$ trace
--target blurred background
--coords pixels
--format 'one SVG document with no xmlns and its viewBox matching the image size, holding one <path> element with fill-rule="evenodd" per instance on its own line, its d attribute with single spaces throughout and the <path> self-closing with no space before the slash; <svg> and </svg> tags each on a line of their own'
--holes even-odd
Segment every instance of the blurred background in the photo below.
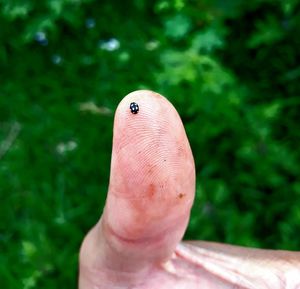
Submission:
<svg viewBox="0 0 300 289">
<path fill-rule="evenodd" d="M 129 1 L 57 0 L 34 1 L 30 0 L 0 0 L 0 274 L 0 288 L 75 288 L 77 281 L 77 263 L 79 246 L 85 233 L 98 220 L 104 204 L 108 184 L 112 138 L 113 115 L 119 101 L 128 93 L 137 89 L 152 89 L 164 95 L 174 104 L 182 118 L 194 153 L 197 172 L 197 195 L 186 239 L 202 239 L 256 247 L 299 250 L 300 246 L 300 125 L 300 36 L 300 1 L 243 0 L 158 0 L 154 1 L 138 0 Z"/>
</svg>

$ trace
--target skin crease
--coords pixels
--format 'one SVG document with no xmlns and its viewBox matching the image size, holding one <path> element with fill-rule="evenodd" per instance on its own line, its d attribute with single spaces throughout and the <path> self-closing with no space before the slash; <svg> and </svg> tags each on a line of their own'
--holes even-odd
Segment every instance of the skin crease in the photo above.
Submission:
<svg viewBox="0 0 300 289">
<path fill-rule="evenodd" d="M 120 102 L 115 115 L 113 145 L 109 190 L 103 214 L 99 221 L 86 236 L 81 246 L 80 257 L 79 289 L 86 289 L 185 289 L 225 289 L 229 288 L 252 289 L 300 289 L 300 252 L 253 249 L 208 242 L 180 242 L 188 223 L 190 211 L 194 199 L 195 185 L 195 173 L 193 156 L 180 118 L 174 107 L 163 96 L 150 91 L 136 91 L 128 95 Z M 131 102 L 136 102 L 139 106 L 139 114 L 131 114 L 129 107 Z"/>
</svg>

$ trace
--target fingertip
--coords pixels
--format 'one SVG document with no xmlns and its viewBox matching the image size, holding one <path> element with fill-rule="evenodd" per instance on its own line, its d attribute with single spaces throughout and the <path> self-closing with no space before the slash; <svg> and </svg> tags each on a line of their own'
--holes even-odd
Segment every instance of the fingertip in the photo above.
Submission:
<svg viewBox="0 0 300 289">
<path fill-rule="evenodd" d="M 131 93 L 124 97 L 118 106 L 115 117 L 110 184 L 109 190 L 111 194 L 127 199 L 131 198 L 150 200 L 153 205 L 157 202 L 166 203 L 166 210 L 171 206 L 186 208 L 191 206 L 194 195 L 195 177 L 194 162 L 190 146 L 181 120 L 176 110 L 173 106 L 166 98 L 159 94 L 148 90 L 140 90 Z M 133 114 L 130 109 L 130 105 L 133 101 L 139 105 L 139 110 L 137 114 Z"/>
<path fill-rule="evenodd" d="M 148 192 L 153 193 L 156 183 L 160 181 L 160 187 L 167 187 L 168 179 L 174 177 L 175 183 L 186 182 L 181 178 L 189 176 L 188 181 L 194 184 L 194 162 L 190 146 L 180 117 L 173 105 L 163 96 L 155 92 L 147 90 L 139 90 L 128 94 L 121 101 L 116 111 L 115 116 L 113 146 L 111 174 L 111 185 L 119 184 L 119 187 L 124 187 L 124 190 L 120 189 L 114 190 L 118 194 L 125 191 L 135 197 L 139 197 L 144 196 L 142 188 L 146 188 Z M 138 112 L 134 114 L 131 112 L 130 105 L 135 102 L 139 108 Z M 179 190 L 178 197 L 181 199 L 187 194 Z M 131 186 L 131 181 L 135 181 Z M 120 178 L 125 175 L 123 179 Z"/>
<path fill-rule="evenodd" d="M 145 240 L 154 246 L 154 240 L 165 238 L 163 242 L 166 246 L 160 248 L 159 257 L 162 252 L 169 254 L 182 237 L 186 227 L 194 197 L 195 185 L 195 173 L 193 157 L 182 122 L 175 108 L 165 97 L 151 91 L 140 90 L 129 94 L 122 99 L 116 111 L 115 118 L 109 191 L 105 208 L 103 221 L 114 235 L 118 235 L 120 240 L 130 240 L 134 243 L 138 240 Z M 137 104 L 139 108 L 138 113 L 132 113 L 130 107 L 133 102 Z M 165 236 L 166 232 L 170 233 Z"/>
<path fill-rule="evenodd" d="M 126 95 L 119 104 L 116 110 L 114 124 L 114 145 L 118 145 L 113 148 L 126 146 L 127 142 L 132 142 L 142 134 L 153 132 L 153 130 L 160 129 L 167 127 L 164 123 L 166 120 L 166 116 L 170 117 L 172 115 L 173 120 L 169 120 L 169 125 L 174 123 L 174 119 L 179 118 L 177 112 L 169 101 L 161 95 L 155 92 L 148 90 L 137 90 Z M 131 109 L 131 104 L 135 103 L 138 107 L 138 112 L 133 113 Z"/>
</svg>

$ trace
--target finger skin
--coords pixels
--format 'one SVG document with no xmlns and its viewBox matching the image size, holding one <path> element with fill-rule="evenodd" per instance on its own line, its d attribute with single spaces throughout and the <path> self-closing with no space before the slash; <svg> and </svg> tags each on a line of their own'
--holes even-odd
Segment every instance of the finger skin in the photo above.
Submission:
<svg viewBox="0 0 300 289">
<path fill-rule="evenodd" d="M 109 191 L 104 216 L 105 221 L 119 236 L 136 241 L 141 239 L 154 238 L 170 227 L 171 223 L 181 222 L 182 216 L 188 217 L 189 211 L 193 201 L 195 186 L 195 176 L 193 156 L 180 118 L 173 106 L 163 97 L 158 94 L 148 91 L 137 91 L 126 96 L 119 105 L 115 115 L 114 134 Z M 132 101 L 139 103 L 140 110 L 138 114 L 133 115 L 128 108 Z"/>
<path fill-rule="evenodd" d="M 195 176 L 193 159 L 180 118 L 168 101 L 160 95 L 147 91 L 139 91 L 126 96 L 120 104 L 116 112 L 115 121 L 110 185 L 104 214 L 94 228 L 87 235 L 82 245 L 80 255 L 80 266 L 79 289 L 100 289 L 104 288 L 117 289 L 133 288 L 138 289 L 165 289 L 169 288 L 180 289 L 229 289 L 233 288 L 264 289 L 300 289 L 300 252 L 277 251 L 253 249 L 207 242 L 190 242 L 178 243 L 184 233 L 194 195 Z M 132 101 L 137 102 L 141 108 L 136 116 L 130 113 L 129 106 Z"/>
<path fill-rule="evenodd" d="M 154 92 L 145 90 L 131 93 L 120 102 L 115 114 L 113 144 L 109 189 L 103 214 L 99 222 L 91 231 L 83 242 L 81 250 L 81 271 L 94 270 L 98 271 L 105 270 L 116 271 L 124 270 L 139 275 L 153 266 L 170 258 L 176 246 L 182 238 L 188 222 L 195 191 L 195 173 L 193 157 L 182 122 L 176 110 L 166 98 Z M 138 114 L 132 114 L 129 108 L 132 101 L 139 104 L 139 110 Z"/>
<path fill-rule="evenodd" d="M 296 252 L 281 250 L 268 250 L 242 247 L 203 241 L 189 241 L 178 245 L 175 252 L 178 260 L 185 261 L 185 266 L 180 267 L 188 268 L 186 274 L 190 271 L 195 272 L 194 268 L 201 268 L 209 275 L 223 281 L 221 288 L 228 288 L 263 289 L 300 289 L 300 252 Z M 219 287 L 214 282 L 203 289 L 214 289 Z M 195 274 L 199 277 L 201 274 L 199 272 Z M 201 275 L 200 280 L 206 277 Z M 203 288 L 196 285 L 195 288 Z M 175 270 L 179 271 L 176 267 Z"/>
</svg>

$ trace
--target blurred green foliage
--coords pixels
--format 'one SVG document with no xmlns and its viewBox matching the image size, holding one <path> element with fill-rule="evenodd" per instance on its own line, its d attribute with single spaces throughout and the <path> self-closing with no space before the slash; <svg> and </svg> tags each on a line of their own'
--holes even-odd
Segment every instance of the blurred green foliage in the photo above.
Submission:
<svg viewBox="0 0 300 289">
<path fill-rule="evenodd" d="M 76 288 L 78 250 L 84 234 L 97 220 L 103 208 L 109 175 L 113 117 L 113 112 L 123 96 L 136 89 L 146 88 L 158 91 L 170 99 L 182 117 L 193 149 L 197 171 L 197 196 L 186 238 L 212 240 L 250 246 L 291 249 L 300 249 L 300 148 L 300 114 L 300 40 L 298 36 L 300 24 L 300 4 L 298 0 L 273 1 L 269 0 L 241 1 L 198 0 L 117 1 L 69 0 L 0 0 L 0 220 L 0 288 L 56 288 L 61 285 L 66 288 Z"/>
</svg>

